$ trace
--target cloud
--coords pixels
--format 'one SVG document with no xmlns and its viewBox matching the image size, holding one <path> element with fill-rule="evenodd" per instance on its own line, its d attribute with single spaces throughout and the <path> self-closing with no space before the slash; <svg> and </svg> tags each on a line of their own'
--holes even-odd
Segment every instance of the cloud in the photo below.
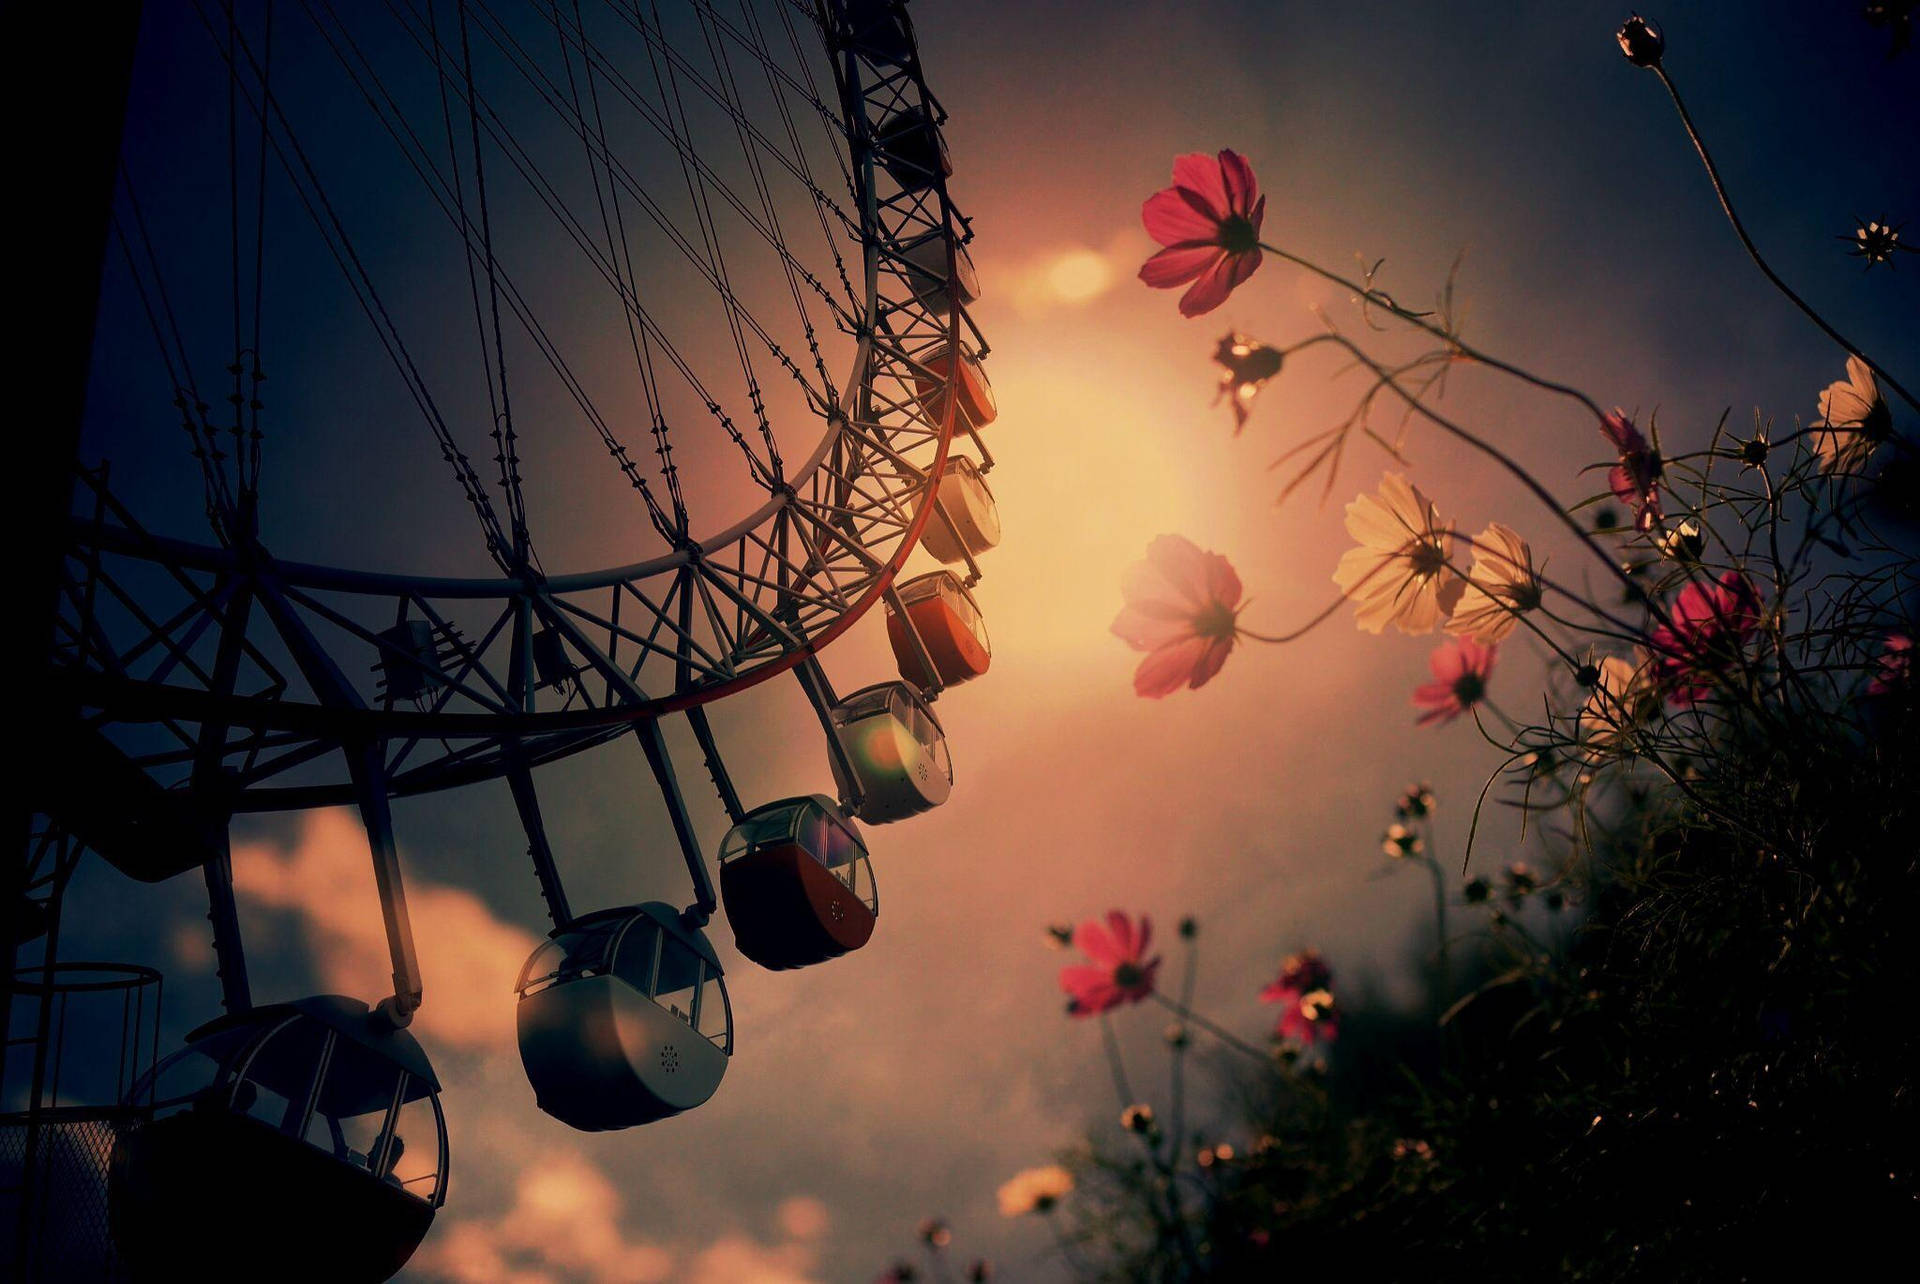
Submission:
<svg viewBox="0 0 1920 1284">
<path fill-rule="evenodd" d="M 307 812 L 298 838 L 289 851 L 262 843 L 236 846 L 233 857 L 235 890 L 247 906 L 298 913 L 323 984 L 330 990 L 376 1002 L 392 990 L 388 949 L 365 832 L 352 813 L 341 808 Z M 408 880 L 407 899 L 423 975 L 424 1001 L 415 1019 L 417 1033 L 442 1047 L 491 1052 L 515 1047 L 514 986 L 519 967 L 538 944 L 534 935 L 495 916 L 473 892 L 421 880 Z"/>
<path fill-rule="evenodd" d="M 670 1279 L 685 1284 L 813 1284 L 818 1252 L 811 1241 L 827 1227 L 826 1207 L 812 1197 L 796 1196 L 781 1203 L 779 1219 L 789 1239 L 768 1245 L 736 1232 L 724 1235 L 704 1247 L 682 1252 L 624 1233 L 620 1193 L 608 1176 L 582 1155 L 563 1151 L 537 1159 L 519 1174 L 511 1207 L 497 1220 L 465 1219 L 438 1228 L 409 1265 L 409 1275 L 454 1284 L 652 1284 Z"/>
</svg>

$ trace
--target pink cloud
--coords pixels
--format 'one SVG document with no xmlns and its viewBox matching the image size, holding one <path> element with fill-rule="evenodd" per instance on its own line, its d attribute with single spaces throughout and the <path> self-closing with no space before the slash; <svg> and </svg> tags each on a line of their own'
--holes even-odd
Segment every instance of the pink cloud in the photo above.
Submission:
<svg viewBox="0 0 1920 1284">
<path fill-rule="evenodd" d="M 350 811 L 333 809 L 307 813 L 298 840 L 289 851 L 265 844 L 244 844 L 234 849 L 234 881 L 244 906 L 293 912 L 299 916 L 321 980 L 327 989 L 374 1002 L 392 992 L 388 951 L 365 832 Z M 499 1051 L 515 1047 L 513 986 L 519 968 L 538 942 L 532 934 L 495 916 L 472 891 L 410 878 L 406 893 L 424 980 L 424 1002 L 415 1019 L 415 1032 L 438 1047 Z"/>
</svg>

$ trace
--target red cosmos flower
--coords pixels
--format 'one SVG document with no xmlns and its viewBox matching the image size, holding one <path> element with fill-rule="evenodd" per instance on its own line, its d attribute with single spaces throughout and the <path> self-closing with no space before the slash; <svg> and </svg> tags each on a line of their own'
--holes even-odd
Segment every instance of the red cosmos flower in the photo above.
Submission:
<svg viewBox="0 0 1920 1284">
<path fill-rule="evenodd" d="M 1316 950 L 1309 949 L 1288 957 L 1283 963 L 1276 979 L 1259 993 L 1260 1001 L 1280 1004 L 1282 1009 L 1274 1031 L 1278 1037 L 1308 1046 L 1321 1042 L 1331 1042 L 1338 1034 L 1339 1012 L 1329 989 L 1332 979 L 1330 968 Z"/>
<path fill-rule="evenodd" d="M 1265 203 L 1249 165 L 1239 154 L 1229 149 L 1212 158 L 1200 152 L 1175 158 L 1172 186 L 1156 192 L 1142 206 L 1144 228 L 1164 247 L 1143 265 L 1139 278 L 1154 288 L 1172 288 L 1194 281 L 1178 303 L 1181 314 L 1193 318 L 1215 309 L 1258 267 L 1261 257 L 1259 238 Z"/>
<path fill-rule="evenodd" d="M 1677 595 L 1667 623 L 1656 628 L 1648 641 L 1655 676 L 1670 687 L 1668 699 L 1673 704 L 1690 705 L 1711 694 L 1713 675 L 1734 661 L 1746 640 L 1760 627 L 1760 601 L 1752 582 L 1740 571 L 1727 571 L 1711 586 L 1690 583 Z"/>
<path fill-rule="evenodd" d="M 1197 690 L 1219 671 L 1237 639 L 1237 612 L 1243 590 L 1240 579 L 1224 556 L 1202 550 L 1180 535 L 1162 535 L 1151 543 L 1145 560 L 1130 567 L 1121 583 L 1125 603 L 1110 630 L 1137 650 L 1150 652 L 1137 668 L 1133 681 L 1137 695 L 1160 698 L 1184 685 Z"/>
<path fill-rule="evenodd" d="M 1911 676 L 1911 658 L 1912 638 L 1906 634 L 1892 633 L 1884 641 L 1882 654 L 1877 658 L 1874 675 L 1866 689 L 1870 696 L 1883 696 L 1895 692 L 1907 683 Z"/>
<path fill-rule="evenodd" d="M 1636 513 L 1636 529 L 1644 533 L 1657 525 L 1661 515 L 1658 487 L 1664 469 L 1661 458 L 1621 409 L 1617 408 L 1602 418 L 1601 431 L 1619 452 L 1619 463 L 1609 471 L 1609 484 L 1616 498 Z"/>
<path fill-rule="evenodd" d="M 1331 984 L 1331 969 L 1317 950 L 1308 949 L 1286 957 L 1275 980 L 1260 992 L 1259 997 L 1262 1002 L 1283 1002 L 1288 991 L 1296 995 L 1313 990 L 1327 989 Z"/>
<path fill-rule="evenodd" d="M 1068 1014 L 1075 1016 L 1091 1016 L 1130 1002 L 1137 1002 L 1153 993 L 1160 957 L 1144 958 L 1151 938 L 1151 919 L 1143 915 L 1136 926 L 1123 911 L 1112 910 L 1103 924 L 1096 919 L 1082 923 L 1075 932 L 1074 943 L 1090 960 L 1090 965 L 1065 966 L 1059 974 L 1060 988 L 1069 995 Z"/>
<path fill-rule="evenodd" d="M 1430 667 L 1435 680 L 1418 686 L 1413 693 L 1413 705 L 1425 711 L 1417 719 L 1417 725 L 1449 722 L 1485 698 L 1487 681 L 1497 654 L 1497 647 L 1484 645 L 1464 637 L 1435 648 L 1430 657 Z"/>
</svg>

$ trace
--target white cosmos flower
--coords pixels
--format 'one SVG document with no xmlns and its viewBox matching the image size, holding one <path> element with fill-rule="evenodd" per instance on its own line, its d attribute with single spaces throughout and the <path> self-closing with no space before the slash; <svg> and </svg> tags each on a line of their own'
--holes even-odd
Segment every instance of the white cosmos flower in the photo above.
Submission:
<svg viewBox="0 0 1920 1284">
<path fill-rule="evenodd" d="M 1811 443 L 1825 472 L 1854 471 L 1891 430 L 1891 414 L 1879 391 L 1872 371 L 1860 357 L 1850 355 L 1846 364 L 1848 379 L 1829 384 L 1819 396 L 1820 417 L 1813 422 Z"/>
<path fill-rule="evenodd" d="M 1540 606 L 1543 592 L 1531 560 L 1529 545 L 1513 530 L 1501 523 L 1493 522 L 1473 539 L 1474 559 L 1467 583 L 1445 628 L 1448 633 L 1467 637 L 1485 645 L 1497 644 L 1515 629 L 1520 614 Z"/>
<path fill-rule="evenodd" d="M 1606 657 L 1598 662 L 1599 679 L 1589 694 L 1577 720 L 1577 736 L 1588 751 L 1589 760 L 1596 759 L 1617 743 L 1623 734 L 1658 707 L 1652 667 L 1643 652 L 1637 651 L 1634 658 Z"/>
<path fill-rule="evenodd" d="M 1355 604 L 1357 627 L 1377 635 L 1390 622 L 1407 634 L 1427 634 L 1452 611 L 1467 583 L 1448 563 L 1453 545 L 1452 528 L 1441 524 L 1433 504 L 1402 476 L 1391 473 L 1383 475 L 1377 495 L 1361 495 L 1346 507 L 1345 527 L 1359 545 L 1343 554 L 1332 579 Z"/>
</svg>

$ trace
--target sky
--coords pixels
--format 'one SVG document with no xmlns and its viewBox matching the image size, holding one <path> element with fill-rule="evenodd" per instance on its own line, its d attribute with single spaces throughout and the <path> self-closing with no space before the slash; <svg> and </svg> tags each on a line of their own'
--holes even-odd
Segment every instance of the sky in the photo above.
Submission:
<svg viewBox="0 0 1920 1284">
<path fill-rule="evenodd" d="M 871 834 L 883 914 L 871 945 L 828 966 L 770 975 L 741 960 L 717 923 L 736 1019 L 737 1053 L 715 1099 L 692 1113 L 627 1133 L 578 1135 L 536 1110 L 513 1047 L 512 978 L 546 926 L 505 789 L 485 784 L 395 808 L 427 991 L 415 1028 L 441 1075 L 452 1138 L 452 1195 L 406 1281 L 863 1281 L 906 1252 L 922 1216 L 947 1218 L 959 1257 L 990 1256 L 1009 1280 L 1059 1278 L 1043 1226 L 997 1215 L 994 1187 L 1114 1118 L 1093 1027 L 1065 1017 L 1044 927 L 1115 909 L 1200 923 L 1198 1007 L 1250 1039 L 1268 1025 L 1254 994 L 1287 952 L 1318 946 L 1346 988 L 1410 1004 L 1427 888 L 1411 870 L 1392 878 L 1377 844 L 1399 790 L 1422 778 L 1439 792 L 1441 852 L 1458 861 L 1471 799 L 1497 761 L 1468 725 L 1415 730 L 1408 698 L 1434 639 L 1360 635 L 1344 614 L 1288 647 L 1243 646 L 1210 686 L 1153 703 L 1131 695 L 1132 653 L 1108 634 L 1125 568 L 1167 531 L 1227 555 L 1248 587 L 1247 626 L 1283 632 L 1332 602 L 1343 506 L 1392 462 L 1357 449 L 1324 504 L 1309 492 L 1278 506 L 1277 454 L 1345 414 L 1357 386 L 1330 362 L 1302 356 L 1263 394 L 1243 435 L 1212 399 L 1211 345 L 1230 327 L 1278 344 L 1359 320 L 1344 294 L 1270 261 L 1215 315 L 1191 322 L 1133 276 L 1152 248 L 1137 213 L 1180 152 L 1237 148 L 1260 176 L 1268 240 L 1341 271 L 1382 259 L 1381 283 L 1410 305 L 1433 298 L 1453 265 L 1472 341 L 1659 422 L 1666 437 L 1702 446 L 1719 414 L 1803 421 L 1844 360 L 1744 259 L 1655 80 L 1623 62 L 1611 38 L 1624 10 L 1596 3 L 916 3 L 912 7 L 928 81 L 949 113 L 954 195 L 973 222 L 999 419 L 988 431 L 1005 536 L 976 591 L 995 640 L 992 672 L 939 701 L 958 776 L 948 805 Z M 1891 369 L 1919 366 L 1920 258 L 1866 274 L 1838 240 L 1862 218 L 1920 218 L 1910 135 L 1920 75 L 1845 5 L 1672 3 L 1658 10 L 1674 72 L 1755 238 L 1782 275 Z M 290 258 L 275 279 L 303 302 L 274 355 L 287 406 L 268 443 L 267 542 L 288 556 L 436 570 L 475 565 L 470 525 L 420 433 L 391 448 L 393 386 L 362 370 L 366 326 L 319 264 Z M 249 818 L 236 833 L 235 873 L 258 996 L 386 993 L 385 957 L 362 834 L 349 814 Z M 637 750 L 626 741 L 540 771 L 549 824 L 576 907 L 684 896 L 678 859 Z M 92 861 L 72 890 L 71 953 L 164 965 L 169 1040 L 218 1011 L 198 879 L 139 886 Z M 86 452 L 113 459 L 122 497 L 160 528 L 190 533 L 196 498 L 150 365 L 129 340 L 97 361 Z M 1600 438 L 1568 407 L 1466 370 L 1446 402 L 1572 502 L 1595 489 Z M 590 442 L 554 448 L 529 497 L 556 566 L 631 560 L 646 531 Z M 760 800 L 825 787 L 819 733 L 794 683 L 782 679 L 725 702 L 712 715 L 743 796 Z M 127 157 L 156 204 L 188 181 L 162 163 L 167 122 L 219 107 L 188 87 L 207 50 L 189 9 L 150 4 Z M 1463 529 L 1506 520 L 1553 554 L 1546 514 L 1476 459 L 1415 430 L 1405 448 L 1411 475 Z M 830 650 L 826 664 L 843 690 L 892 675 L 879 621 L 868 620 Z M 1524 710 L 1544 689 L 1540 663 L 1514 647 L 1492 679 L 1493 700 Z M 1129 1059 L 1153 1090 L 1162 1019 L 1143 1008 L 1118 1021 Z M 394 297 L 431 321 L 437 284 L 397 235 Z M 392 167 L 343 102 L 317 146 Z M 1489 871 L 1519 850 L 1504 816 L 1481 837 L 1475 868 Z M 695 800 L 710 845 L 724 832 L 717 806 Z"/>
</svg>

